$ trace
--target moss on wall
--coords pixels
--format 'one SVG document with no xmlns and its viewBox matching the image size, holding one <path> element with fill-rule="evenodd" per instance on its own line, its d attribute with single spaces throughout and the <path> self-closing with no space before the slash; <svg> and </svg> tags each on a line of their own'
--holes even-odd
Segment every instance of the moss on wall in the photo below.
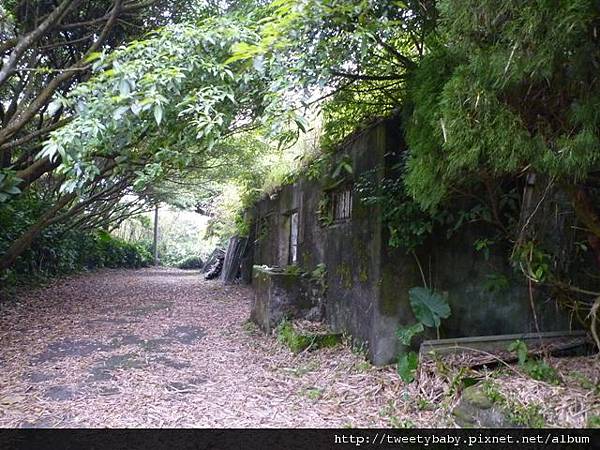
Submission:
<svg viewBox="0 0 600 450">
<path fill-rule="evenodd" d="M 341 263 L 336 267 L 336 272 L 339 278 L 339 282 L 342 288 L 349 290 L 353 288 L 353 280 L 352 271 L 350 267 L 347 263 Z"/>
<path fill-rule="evenodd" d="M 358 278 L 361 283 L 367 283 L 369 280 L 369 261 L 370 263 L 369 253 L 365 242 L 355 237 L 353 240 L 353 244 L 352 246 L 354 253 L 355 261 L 357 262 L 358 272 Z"/>
</svg>

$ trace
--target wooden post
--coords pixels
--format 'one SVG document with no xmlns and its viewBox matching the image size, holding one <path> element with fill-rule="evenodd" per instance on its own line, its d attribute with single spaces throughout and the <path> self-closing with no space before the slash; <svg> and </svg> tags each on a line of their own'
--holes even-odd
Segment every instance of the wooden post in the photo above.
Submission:
<svg viewBox="0 0 600 450">
<path fill-rule="evenodd" d="M 159 264 L 158 255 L 158 214 L 159 208 L 158 203 L 155 208 L 154 221 L 153 245 L 154 261 L 154 265 L 158 265 Z"/>
</svg>

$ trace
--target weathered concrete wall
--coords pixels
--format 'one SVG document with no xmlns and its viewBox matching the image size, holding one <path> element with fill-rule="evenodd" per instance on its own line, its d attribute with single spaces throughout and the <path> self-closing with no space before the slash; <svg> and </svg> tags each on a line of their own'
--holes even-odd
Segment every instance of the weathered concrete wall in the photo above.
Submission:
<svg viewBox="0 0 600 450">
<path fill-rule="evenodd" d="M 352 216 L 349 221 L 330 226 L 324 229 L 326 241 L 325 262 L 328 270 L 327 277 L 328 292 L 326 307 L 327 318 L 334 331 L 346 331 L 359 341 L 372 344 L 368 347 L 373 361 L 377 359 L 374 353 L 383 323 L 376 320 L 377 316 L 381 262 L 381 236 L 382 232 L 381 215 L 378 206 L 367 206 L 361 203 L 356 190 L 352 192 Z M 376 182 L 383 177 L 384 158 L 389 142 L 384 123 L 374 128 L 354 136 L 346 144 L 344 154 L 351 157 L 353 169 L 353 176 L 358 177 L 368 171 L 372 171 Z"/>
<path fill-rule="evenodd" d="M 293 211 L 298 211 L 300 223 L 298 246 L 298 265 L 309 272 L 321 263 L 325 263 L 327 269 L 326 282 L 328 292 L 325 305 L 325 314 L 328 322 L 334 331 L 345 331 L 364 343 L 376 340 L 385 333 L 378 329 L 382 322 L 375 320 L 379 287 L 378 283 L 381 264 L 381 216 L 377 207 L 368 207 L 361 204 L 355 190 L 353 194 L 352 219 L 324 227 L 319 220 L 318 209 L 324 186 L 319 182 L 301 179 L 295 185 L 285 186 L 274 198 L 263 200 L 257 204 L 257 244 L 254 251 L 256 265 L 283 266 L 288 265 L 289 251 L 289 214 Z M 352 161 L 353 173 L 359 175 L 369 170 L 378 170 L 377 176 L 382 178 L 384 156 L 390 143 L 385 123 L 354 136 L 346 143 L 345 151 L 338 156 L 349 155 Z M 347 182 L 352 183 L 352 176 L 347 176 Z M 268 223 L 267 232 L 260 230 Z"/>
<path fill-rule="evenodd" d="M 376 321 L 382 322 L 377 328 L 380 334 L 373 341 L 374 360 L 391 360 L 401 350 L 401 346 L 393 337 L 392 331 L 416 322 L 409 303 L 408 292 L 410 288 L 424 285 L 415 257 L 419 259 L 428 285 L 447 296 L 452 316 L 443 320 L 440 329 L 441 338 L 533 332 L 537 331 L 531 305 L 528 288 L 523 279 L 508 263 L 506 257 L 510 249 L 496 247 L 486 259 L 483 252 L 476 252 L 473 246 L 474 240 L 487 236 L 480 227 L 472 226 L 463 228 L 449 239 L 444 236 L 433 237 L 412 256 L 407 254 L 403 249 L 392 249 L 385 244 L 388 237 L 385 229 L 383 234 L 381 278 Z M 569 330 L 568 315 L 560 311 L 554 300 L 540 291 L 533 291 L 537 322 L 541 331 Z M 507 287 L 496 289 L 490 281 L 491 277 L 504 277 Z M 429 330 L 424 336 L 433 339 L 437 336 L 434 330 Z"/>
<path fill-rule="evenodd" d="M 486 232 L 479 227 L 472 226 L 464 228 L 450 240 L 438 238 L 429 243 L 432 271 L 433 284 L 439 291 L 447 292 L 452 315 L 442 323 L 441 330 L 442 337 L 456 337 L 499 334 L 505 334 L 536 331 L 528 289 L 521 275 L 517 274 L 509 264 L 506 255 L 510 254 L 510 248 L 497 248 L 486 258 L 483 252 L 474 251 L 473 241 L 484 236 Z M 556 305 L 549 304 L 542 292 L 534 292 L 534 300 L 538 324 L 541 331 L 553 331 L 568 328 L 568 324 L 562 320 L 565 314 L 559 314 Z M 490 280 L 497 277 L 504 277 L 507 287 L 494 288 Z"/>
<path fill-rule="evenodd" d="M 261 327 L 265 332 L 270 333 L 282 320 L 300 318 L 317 320 L 322 319 L 321 308 L 321 299 L 318 293 L 313 292 L 314 286 L 310 279 L 302 277 L 296 274 L 281 272 L 255 267 L 253 277 L 255 294 L 252 307 L 251 319 Z"/>
<path fill-rule="evenodd" d="M 254 264 L 284 267 L 289 263 L 290 213 L 296 210 L 299 215 L 298 264 L 303 270 L 311 271 L 320 263 L 325 263 L 327 271 L 326 282 L 325 316 L 333 330 L 347 332 L 358 340 L 368 344 L 370 359 L 378 365 L 393 362 L 401 349 L 395 334 L 399 327 L 412 324 L 415 320 L 409 302 L 408 292 L 410 288 L 423 285 L 422 275 L 416 262 L 418 258 L 430 286 L 448 295 L 452 316 L 443 322 L 440 330 L 441 338 L 536 331 L 527 288 L 506 261 L 507 249 L 494 247 L 488 259 L 474 249 L 475 240 L 485 236 L 486 230 L 479 226 L 463 227 L 449 241 L 443 233 L 435 234 L 413 255 L 387 245 L 389 236 L 377 206 L 364 206 L 353 190 L 352 215 L 351 220 L 324 226 L 319 222 L 318 211 L 324 188 L 322 182 L 301 179 L 294 185 L 286 186 L 273 198 L 260 201 L 256 206 L 257 225 Z M 384 121 L 347 140 L 337 158 L 351 158 L 354 173 L 346 178 L 348 182 L 369 171 L 374 181 L 381 180 L 396 162 L 405 148 L 398 123 L 394 121 Z M 569 329 L 564 314 L 540 292 L 536 292 L 537 317 L 541 332 Z M 510 285 L 507 289 L 489 290 L 489 276 L 505 276 Z M 435 337 L 435 331 L 429 330 L 429 337 Z"/>
</svg>

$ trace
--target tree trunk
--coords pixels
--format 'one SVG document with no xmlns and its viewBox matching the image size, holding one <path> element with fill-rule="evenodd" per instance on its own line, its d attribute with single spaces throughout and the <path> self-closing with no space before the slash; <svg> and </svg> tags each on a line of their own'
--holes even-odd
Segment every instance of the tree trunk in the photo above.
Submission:
<svg viewBox="0 0 600 450">
<path fill-rule="evenodd" d="M 154 260 L 154 265 L 158 265 L 159 264 L 158 253 L 158 217 L 159 207 L 157 204 L 155 208 L 154 221 L 153 246 Z"/>
</svg>

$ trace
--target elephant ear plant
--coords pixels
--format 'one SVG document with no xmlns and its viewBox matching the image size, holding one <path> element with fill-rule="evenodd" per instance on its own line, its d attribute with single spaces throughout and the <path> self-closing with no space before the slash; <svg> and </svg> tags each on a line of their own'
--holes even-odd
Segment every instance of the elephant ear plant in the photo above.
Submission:
<svg viewBox="0 0 600 450">
<path fill-rule="evenodd" d="M 424 287 L 414 287 L 409 290 L 409 298 L 411 307 L 417 322 L 411 325 L 401 328 L 397 331 L 397 335 L 400 341 L 403 346 L 410 347 L 413 337 L 425 331 L 425 327 L 438 329 L 442 319 L 448 318 L 451 312 L 446 298 L 432 289 Z M 416 371 L 418 364 L 418 354 L 414 351 L 405 351 L 399 355 L 397 367 L 398 372 L 402 380 L 407 383 L 414 381 Z"/>
</svg>

